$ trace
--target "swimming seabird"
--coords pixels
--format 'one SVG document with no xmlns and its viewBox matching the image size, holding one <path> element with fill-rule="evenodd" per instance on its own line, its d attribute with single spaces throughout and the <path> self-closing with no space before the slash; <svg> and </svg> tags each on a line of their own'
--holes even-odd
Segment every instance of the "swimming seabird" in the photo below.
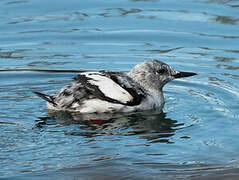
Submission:
<svg viewBox="0 0 239 180">
<path fill-rule="evenodd" d="M 74 78 L 74 82 L 64 87 L 54 94 L 52 95 L 46 95 L 39 92 L 34 92 L 40 97 L 47 101 L 47 105 L 48 109 L 84 113 L 94 113 L 117 112 L 127 112 L 141 110 L 147 110 L 156 108 L 158 109 L 162 109 L 165 103 L 162 89 L 166 83 L 177 78 L 187 77 L 195 75 L 197 73 L 189 72 L 183 72 L 177 71 L 165 63 L 158 60 L 149 60 L 135 66 L 129 73 L 108 71 L 86 72 L 80 73 Z"/>
</svg>

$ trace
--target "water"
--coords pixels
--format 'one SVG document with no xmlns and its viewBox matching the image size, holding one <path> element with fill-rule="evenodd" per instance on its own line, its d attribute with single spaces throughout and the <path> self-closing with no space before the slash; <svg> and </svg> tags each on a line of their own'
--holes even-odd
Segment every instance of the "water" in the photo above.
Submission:
<svg viewBox="0 0 239 180">
<path fill-rule="evenodd" d="M 153 0 L 83 1 L 71 0 L 67 1 L 51 0 L 1 0 L 0 5 L 0 77 L 1 81 L 0 90 L 0 178 L 5 179 L 130 179 L 230 179 L 239 177 L 238 133 L 239 107 L 238 76 L 239 62 L 239 16 L 238 12 L 239 1 L 235 0 L 231 1 L 215 0 L 208 1 L 186 0 L 181 1 Z M 55 113 L 48 112 L 43 101 L 34 95 L 32 91 L 51 93 L 65 85 L 71 83 L 71 79 L 77 73 L 69 70 L 98 70 L 105 69 L 117 71 L 129 71 L 134 65 L 148 59 L 160 59 L 179 70 L 197 72 L 197 76 L 171 82 L 164 89 L 166 101 L 164 112 L 151 111 L 125 114 L 103 115 L 93 115 L 77 117 L 64 113 Z"/>
</svg>

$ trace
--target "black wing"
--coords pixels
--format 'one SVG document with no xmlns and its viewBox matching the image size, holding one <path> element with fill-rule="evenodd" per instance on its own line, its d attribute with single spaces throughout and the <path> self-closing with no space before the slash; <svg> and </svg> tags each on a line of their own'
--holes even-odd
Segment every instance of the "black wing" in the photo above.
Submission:
<svg viewBox="0 0 239 180">
<path fill-rule="evenodd" d="M 96 97 L 103 100 L 114 103 L 124 104 L 125 105 L 132 106 L 139 105 L 141 102 L 146 96 L 146 92 L 139 84 L 134 81 L 126 74 L 122 72 L 100 71 L 101 72 L 83 73 L 78 75 L 73 79 L 75 79 L 77 83 L 81 83 L 88 91 Z M 112 92 L 116 92 L 113 95 Z M 106 88 L 109 87 L 108 89 Z"/>
</svg>

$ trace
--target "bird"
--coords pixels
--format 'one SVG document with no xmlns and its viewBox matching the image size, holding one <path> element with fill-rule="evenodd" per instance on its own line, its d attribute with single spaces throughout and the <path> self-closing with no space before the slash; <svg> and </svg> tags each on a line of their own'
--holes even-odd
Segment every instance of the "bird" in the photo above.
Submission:
<svg viewBox="0 0 239 180">
<path fill-rule="evenodd" d="M 82 114 L 91 113 L 104 113 L 125 112 L 140 111 L 154 109 L 162 110 L 165 103 L 163 92 L 164 85 L 175 79 L 197 75 L 196 73 L 192 72 L 177 71 L 167 64 L 158 60 L 148 60 L 134 66 L 128 73 L 104 70 L 98 71 L 88 71 L 77 74 L 73 79 L 72 84 L 67 85 L 52 95 L 48 95 L 35 91 L 34 93 L 38 96 L 47 101 L 47 109 L 55 111 L 61 111 L 74 112 Z"/>
</svg>

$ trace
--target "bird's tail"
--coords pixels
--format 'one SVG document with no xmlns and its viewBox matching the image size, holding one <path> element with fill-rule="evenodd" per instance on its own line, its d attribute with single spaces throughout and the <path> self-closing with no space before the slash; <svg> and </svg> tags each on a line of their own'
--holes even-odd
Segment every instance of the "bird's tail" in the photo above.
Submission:
<svg viewBox="0 0 239 180">
<path fill-rule="evenodd" d="M 34 93 L 41 98 L 54 105 L 58 105 L 54 102 L 54 98 L 52 96 L 48 95 L 35 91 L 32 93 Z"/>
</svg>

